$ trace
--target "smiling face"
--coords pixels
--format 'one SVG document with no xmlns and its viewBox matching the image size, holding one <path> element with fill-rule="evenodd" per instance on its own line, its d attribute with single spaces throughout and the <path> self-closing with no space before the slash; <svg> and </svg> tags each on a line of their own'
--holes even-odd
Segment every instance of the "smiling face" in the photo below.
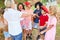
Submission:
<svg viewBox="0 0 60 40">
<path fill-rule="evenodd" d="M 20 3 L 19 8 L 20 10 L 24 8 L 23 7 Z"/>
</svg>

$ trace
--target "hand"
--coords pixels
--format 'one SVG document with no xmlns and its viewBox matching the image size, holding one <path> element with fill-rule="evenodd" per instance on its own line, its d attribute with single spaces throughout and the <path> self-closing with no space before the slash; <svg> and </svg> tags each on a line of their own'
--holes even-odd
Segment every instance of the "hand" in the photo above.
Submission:
<svg viewBox="0 0 60 40">
<path fill-rule="evenodd" d="M 39 32 L 42 34 L 46 31 L 41 31 L 43 32 Z"/>
</svg>

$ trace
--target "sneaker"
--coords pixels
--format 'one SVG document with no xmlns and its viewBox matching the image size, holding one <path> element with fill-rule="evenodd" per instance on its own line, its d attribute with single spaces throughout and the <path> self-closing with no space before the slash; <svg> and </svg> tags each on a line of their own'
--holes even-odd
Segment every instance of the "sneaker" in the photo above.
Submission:
<svg viewBox="0 0 60 40">
<path fill-rule="evenodd" d="M 29 34 L 27 34 L 26 39 L 26 40 L 29 39 Z"/>
<path fill-rule="evenodd" d="M 40 39 L 40 35 L 38 35 L 37 38 L 37 40 Z"/>
</svg>

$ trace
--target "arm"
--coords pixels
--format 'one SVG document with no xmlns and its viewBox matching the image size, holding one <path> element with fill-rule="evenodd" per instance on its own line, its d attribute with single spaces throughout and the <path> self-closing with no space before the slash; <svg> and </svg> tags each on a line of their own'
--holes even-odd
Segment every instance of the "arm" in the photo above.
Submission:
<svg viewBox="0 0 60 40">
<path fill-rule="evenodd" d="M 4 25 L 7 26 L 8 24 L 7 20 L 4 19 Z"/>
<path fill-rule="evenodd" d="M 47 29 L 41 32 L 42 35 L 45 31 L 46 32 L 51 29 L 54 25 L 50 25 Z"/>
<path fill-rule="evenodd" d="M 39 18 L 38 14 L 35 15 Z"/>
<path fill-rule="evenodd" d="M 6 19 L 5 18 L 3 23 L 4 25 L 3 31 L 9 32 L 8 31 L 8 23 Z"/>
<path fill-rule="evenodd" d="M 55 27 L 57 22 L 56 18 L 51 20 L 54 20 L 50 22 L 52 23 L 48 26 L 50 27 L 46 27 L 48 28 L 41 33 L 43 33 L 48 31 L 53 27 Z"/>
</svg>

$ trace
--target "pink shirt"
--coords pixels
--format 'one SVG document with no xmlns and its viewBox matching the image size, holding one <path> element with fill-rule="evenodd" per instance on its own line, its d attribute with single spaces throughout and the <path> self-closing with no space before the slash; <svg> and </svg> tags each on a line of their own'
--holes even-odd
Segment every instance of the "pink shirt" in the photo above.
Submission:
<svg viewBox="0 0 60 40">
<path fill-rule="evenodd" d="M 27 15 L 27 16 L 22 18 L 24 18 L 24 20 L 22 20 L 21 24 L 26 26 L 27 28 L 29 25 L 29 24 L 32 20 L 33 10 L 26 10 L 24 11 L 20 11 L 22 12 L 24 16 Z"/>
<path fill-rule="evenodd" d="M 24 22 L 27 27 L 29 26 L 29 24 L 32 20 L 33 10 L 25 10 L 27 16 L 25 17 Z"/>
</svg>

